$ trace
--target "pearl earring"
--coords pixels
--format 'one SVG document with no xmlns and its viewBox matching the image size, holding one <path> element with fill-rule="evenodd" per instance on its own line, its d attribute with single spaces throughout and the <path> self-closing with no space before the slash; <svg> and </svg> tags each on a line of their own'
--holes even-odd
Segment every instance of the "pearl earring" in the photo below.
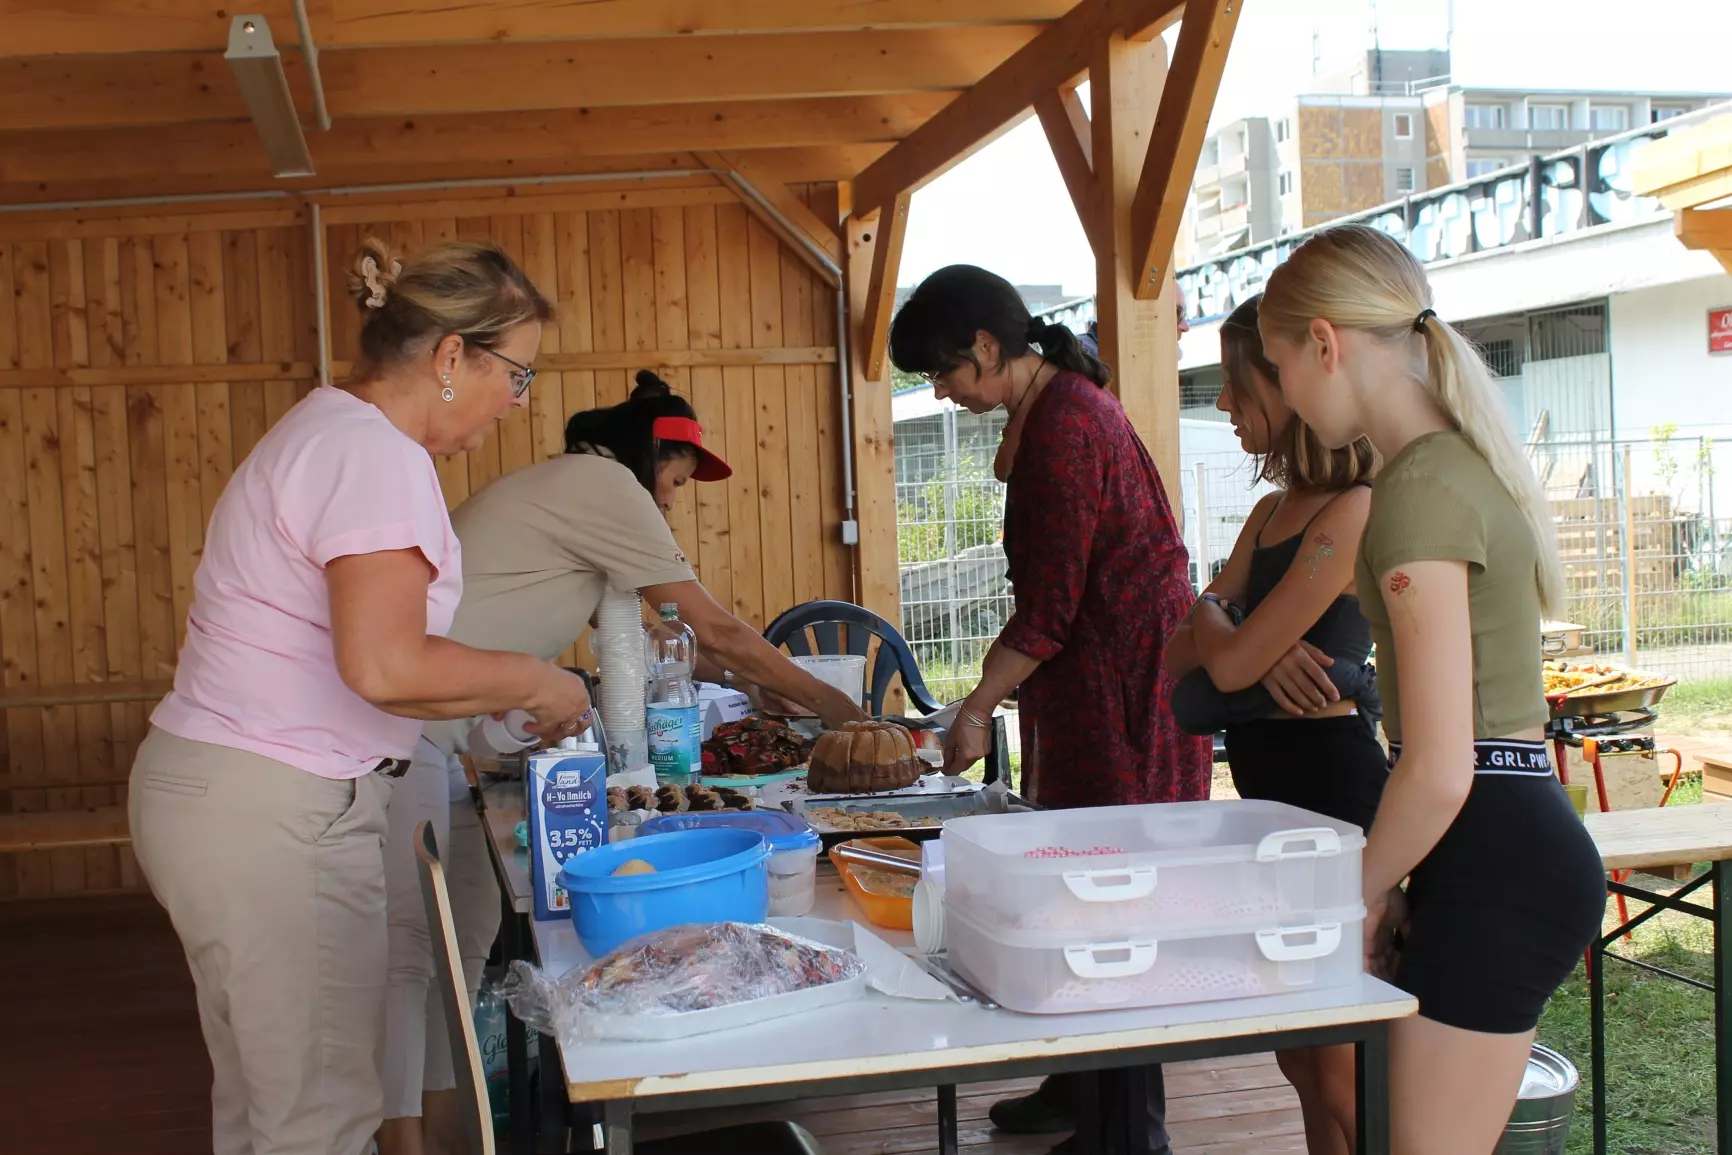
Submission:
<svg viewBox="0 0 1732 1155">
<path fill-rule="evenodd" d="M 451 386 L 451 379 L 449 374 L 444 374 L 441 379 L 445 382 L 445 387 L 441 392 L 442 399 L 446 402 L 450 402 L 454 400 L 455 395 L 454 390 Z"/>
</svg>

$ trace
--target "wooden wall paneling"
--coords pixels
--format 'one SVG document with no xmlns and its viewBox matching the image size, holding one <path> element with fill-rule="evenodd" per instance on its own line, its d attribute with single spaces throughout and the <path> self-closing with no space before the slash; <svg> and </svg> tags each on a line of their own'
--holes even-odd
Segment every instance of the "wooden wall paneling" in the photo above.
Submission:
<svg viewBox="0 0 1732 1155">
<path fill-rule="evenodd" d="M 139 680 L 139 628 L 125 387 L 101 384 L 90 389 L 90 414 L 93 438 L 99 556 L 95 567 L 101 587 L 104 654 L 102 678 Z M 84 240 L 85 273 L 84 282 L 86 327 L 91 365 L 110 368 L 124 362 L 126 351 L 123 331 L 120 238 L 112 236 Z M 110 737 L 109 765 L 117 778 L 129 767 L 145 729 L 147 709 L 143 702 L 107 706 Z M 135 869 L 129 849 L 115 852 L 120 872 L 116 885 L 130 885 L 129 870 Z"/>
<path fill-rule="evenodd" d="M 201 231 L 188 235 L 188 282 L 192 327 L 193 362 L 202 365 L 224 364 L 228 359 L 227 314 L 225 295 L 224 252 L 223 234 L 216 231 Z M 197 416 L 198 480 L 201 508 L 201 527 L 208 525 L 213 508 L 235 467 L 229 383 L 202 381 L 193 386 Z"/>
<path fill-rule="evenodd" d="M 40 682 L 33 569 L 34 565 L 27 456 L 26 390 L 0 390 L 0 497 L 5 515 L 0 521 L 0 636 L 5 646 L 5 682 L 10 687 Z M 20 368 L 27 360 L 23 328 L 29 314 L 20 279 L 30 275 L 21 268 L 33 259 L 29 244 L 0 245 L 0 343 L 0 364 Z M 45 770 L 45 718 L 40 710 L 13 710 L 8 715 L 9 773 L 41 780 Z M 32 897 L 52 892 L 52 860 L 45 854 L 13 855 L 14 893 Z M 9 791 L 13 812 L 32 812 L 46 809 L 46 793 L 40 790 Z"/>
<path fill-rule="evenodd" d="M 654 349 L 689 349 L 690 337 L 687 296 L 687 277 L 683 209 L 663 207 L 650 210 L 652 225 L 652 267 L 655 328 L 651 340 Z M 697 490 L 704 487 L 703 483 L 691 483 L 679 493 L 669 519 L 677 540 L 695 571 L 699 555 L 697 531 Z M 657 365 L 646 366 L 661 374 L 679 394 L 696 408 L 690 368 Z"/>
<path fill-rule="evenodd" d="M 591 284 L 592 273 L 588 213 L 560 212 L 555 214 L 556 278 L 556 310 L 562 353 L 594 351 L 594 320 Z M 591 370 L 563 372 L 561 409 L 566 420 L 573 413 L 594 407 L 596 399 L 595 373 Z M 563 449 L 563 418 L 559 442 Z"/>
<path fill-rule="evenodd" d="M 535 462 L 535 445 L 530 410 L 525 407 L 511 409 L 493 432 L 498 439 L 501 473 L 509 473 Z M 524 262 L 524 219 L 520 214 L 492 218 L 493 239 L 521 266 Z M 505 366 L 501 364 L 496 367 L 503 371 Z"/>
<path fill-rule="evenodd" d="M 171 677 L 176 650 L 176 626 L 174 612 L 166 490 L 166 449 L 162 403 L 163 385 L 127 386 L 128 436 L 134 522 L 135 555 L 138 577 L 138 606 L 142 675 L 146 679 Z M 160 365 L 156 309 L 155 264 L 149 237 L 122 241 L 122 302 L 127 364 Z"/>
<path fill-rule="evenodd" d="M 840 382 L 836 365 L 815 367 L 818 421 L 817 446 L 824 514 L 822 545 L 825 598 L 854 601 L 854 561 L 849 548 L 841 543 L 840 527 L 844 506 L 844 480 L 842 476 L 842 436 Z M 815 344 L 835 347 L 837 340 L 835 294 L 814 283 L 812 333 Z M 805 187 L 808 205 L 821 220 L 840 222 L 839 188 L 834 184 L 818 184 Z"/>
<path fill-rule="evenodd" d="M 24 389 L 23 398 L 26 502 L 28 507 L 32 591 L 35 613 L 38 683 L 67 684 L 73 680 L 74 670 L 65 506 L 61 485 L 62 434 L 56 389 Z M 13 260 L 19 361 L 21 368 L 51 367 L 55 361 L 57 319 L 68 330 L 64 343 L 70 346 L 70 316 L 55 317 L 48 241 L 19 243 Z M 78 806 L 82 795 L 74 784 L 80 776 L 78 717 L 75 707 L 53 707 L 42 710 L 43 776 L 50 782 L 68 782 L 67 787 L 46 789 L 43 806 L 50 811 Z M 58 850 L 47 854 L 50 888 L 56 892 L 80 891 L 85 887 L 85 864 L 82 850 Z"/>
<path fill-rule="evenodd" d="M 357 224 L 336 225 L 325 223 L 326 243 L 327 294 L 329 302 L 328 335 L 333 360 L 359 361 L 360 310 L 347 287 L 347 274 L 350 263 L 359 250 L 365 227 Z"/>
<path fill-rule="evenodd" d="M 71 661 L 68 681 L 83 682 L 103 681 L 107 668 L 91 388 L 55 389 Z M 54 361 L 57 367 L 87 366 L 91 360 L 84 240 L 68 239 L 48 243 Z M 72 707 L 77 746 L 65 758 L 81 783 L 108 778 L 114 759 L 109 709 L 104 705 Z M 112 847 L 94 847 L 75 852 L 82 861 L 67 871 L 55 870 L 58 889 L 113 890 L 119 883 L 118 859 Z M 114 800 L 111 787 L 81 787 L 69 800 L 72 805 L 110 805 Z"/>
<path fill-rule="evenodd" d="M 609 210 L 587 212 L 590 273 L 590 295 L 593 347 L 597 351 L 622 351 L 626 349 L 625 306 L 622 263 L 622 234 L 620 212 Z M 609 406 L 626 400 L 630 390 L 629 376 L 624 370 L 597 370 L 595 374 L 595 406 Z"/>
<path fill-rule="evenodd" d="M 296 400 L 303 398 L 317 385 L 318 341 L 317 297 L 315 287 L 313 248 L 314 240 L 311 228 L 304 222 L 282 229 L 289 273 L 286 300 L 289 311 L 288 321 L 291 333 L 291 360 L 314 366 L 312 376 L 293 382 L 293 392 Z"/>
<path fill-rule="evenodd" d="M 264 362 L 294 360 L 296 344 L 292 298 L 295 292 L 293 259 L 289 249 L 296 239 L 291 229 L 272 229 L 259 231 L 258 251 L 261 343 Z M 297 391 L 292 381 L 273 380 L 266 383 L 265 392 L 267 428 L 275 424 L 297 401 Z M 339 301 L 349 302 L 346 290 Z M 352 308 L 341 311 L 334 307 L 332 312 L 354 312 Z"/>
<path fill-rule="evenodd" d="M 223 299 L 225 315 L 226 360 L 246 364 L 260 364 L 263 360 L 260 329 L 260 294 L 257 232 L 250 230 L 236 230 L 223 233 Z M 228 386 L 228 402 L 230 417 L 230 454 L 235 466 L 243 462 L 267 430 L 264 382 L 234 382 Z M 333 305 L 333 313 L 343 304 L 340 298 Z"/>
<path fill-rule="evenodd" d="M 817 466 L 819 425 L 815 366 L 791 366 L 784 370 L 787 411 L 786 458 L 790 482 L 792 604 L 801 604 L 824 596 L 822 545 L 828 503 Z M 806 264 L 785 248 L 781 251 L 782 339 L 789 344 L 812 345 L 812 297 L 822 290 Z"/>
<path fill-rule="evenodd" d="M 501 445 L 498 436 L 489 436 L 481 446 L 467 454 L 468 487 L 466 495 L 476 493 L 501 474 Z M 461 217 L 456 221 L 459 239 L 482 241 L 493 239 L 494 219 L 487 217 Z M 454 505 L 461 501 L 448 493 L 448 501 Z"/>
<path fill-rule="evenodd" d="M 199 473 L 197 399 L 192 389 L 180 384 L 161 389 L 166 455 L 166 489 L 175 648 L 184 640 L 187 613 L 192 601 L 193 577 L 202 548 L 203 520 Z M 151 239 L 156 264 L 155 289 L 161 363 L 168 365 L 193 365 L 193 348 L 188 234 L 160 234 Z"/>
<path fill-rule="evenodd" d="M 686 277 L 688 344 L 692 349 L 714 349 L 722 346 L 716 207 L 694 206 L 683 209 L 684 263 Z M 698 484 L 692 504 L 696 515 L 696 552 L 688 551 L 701 580 L 719 605 L 734 610 L 732 559 L 730 549 L 730 482 Z M 705 432 L 706 445 L 726 461 L 733 461 L 723 383 L 724 370 L 718 367 L 695 367 L 691 370 L 692 402 Z"/>
<path fill-rule="evenodd" d="M 758 490 L 761 543 L 758 565 L 762 572 L 765 618 L 760 627 L 794 605 L 792 521 L 789 460 L 788 407 L 784 367 L 759 367 L 752 369 L 757 423 Z M 753 346 L 778 347 L 784 343 L 781 262 L 784 249 L 774 234 L 755 216 L 748 221 Z"/>
<path fill-rule="evenodd" d="M 554 216 L 551 212 L 530 214 L 522 219 L 522 266 L 526 274 L 556 310 L 555 320 L 542 326 L 540 352 L 544 354 L 560 353 L 562 349 L 560 321 L 558 314 L 558 265 L 557 236 Z M 563 387 L 560 373 L 547 372 L 539 374 L 531 387 L 528 400 L 533 460 L 540 462 L 559 454 L 563 448 Z"/>
<path fill-rule="evenodd" d="M 757 446 L 757 416 L 753 369 L 746 367 L 727 367 L 722 370 L 724 404 L 733 477 L 729 480 L 729 547 L 732 575 L 733 613 L 761 629 L 767 624 L 763 582 Z M 741 205 L 718 206 L 716 210 L 718 276 L 722 348 L 753 348 L 749 215 Z"/>
</svg>

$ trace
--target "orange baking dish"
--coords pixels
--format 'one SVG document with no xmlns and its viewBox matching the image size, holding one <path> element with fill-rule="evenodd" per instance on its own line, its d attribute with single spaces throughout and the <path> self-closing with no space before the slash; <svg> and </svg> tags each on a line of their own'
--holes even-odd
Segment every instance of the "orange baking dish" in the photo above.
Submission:
<svg viewBox="0 0 1732 1155">
<path fill-rule="evenodd" d="M 871 923 L 889 929 L 911 931 L 913 927 L 912 888 L 918 877 L 911 875 L 898 876 L 895 871 L 878 871 L 864 865 L 841 859 L 837 852 L 840 847 L 851 843 L 881 852 L 907 858 L 918 865 L 921 857 L 920 845 L 909 840 L 895 837 L 876 837 L 849 840 L 832 846 L 829 856 L 851 896 L 862 909 Z M 905 881 L 906 895 L 887 892 L 882 880 Z"/>
</svg>

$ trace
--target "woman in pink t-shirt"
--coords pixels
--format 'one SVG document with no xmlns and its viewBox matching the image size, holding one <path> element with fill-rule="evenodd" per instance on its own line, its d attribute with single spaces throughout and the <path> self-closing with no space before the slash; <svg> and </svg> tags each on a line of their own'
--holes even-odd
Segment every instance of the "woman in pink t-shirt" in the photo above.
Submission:
<svg viewBox="0 0 1732 1155">
<path fill-rule="evenodd" d="M 427 249 L 406 264 L 372 240 L 355 259 L 349 282 L 363 316 L 357 373 L 342 386 L 315 389 L 267 434 L 233 476 L 212 514 L 172 693 L 159 705 L 131 773 L 130 818 L 137 859 L 186 948 L 213 1068 L 214 1151 L 361 1155 L 382 1120 L 379 1074 L 387 948 L 382 847 L 391 782 L 403 772 L 425 722 L 523 707 L 544 734 L 563 736 L 585 722 L 590 704 L 578 677 L 525 654 L 476 650 L 444 639 L 461 594 L 461 559 L 431 456 L 475 449 L 510 408 L 524 406 L 548 303 L 505 253 L 492 244 L 452 243 Z"/>
</svg>

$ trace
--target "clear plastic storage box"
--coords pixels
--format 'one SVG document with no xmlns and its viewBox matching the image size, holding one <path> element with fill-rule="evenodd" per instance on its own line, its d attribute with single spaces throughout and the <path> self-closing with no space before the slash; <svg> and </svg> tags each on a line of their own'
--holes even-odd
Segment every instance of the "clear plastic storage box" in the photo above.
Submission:
<svg viewBox="0 0 1732 1155">
<path fill-rule="evenodd" d="M 943 833 L 947 922 L 954 925 L 956 912 L 995 936 L 1027 931 L 1044 941 L 1074 944 L 1147 937 L 1162 938 L 1199 927 L 1264 929 L 1313 923 L 1316 912 L 1357 908 L 1361 903 L 1361 855 L 1365 839 L 1357 827 L 1281 803 L 1243 800 L 970 816 L 946 822 Z"/>
<path fill-rule="evenodd" d="M 1271 995 L 1346 984 L 1362 972 L 1363 906 L 1317 911 L 1305 924 L 1244 925 L 1240 927 L 1175 927 L 1165 935 L 1133 934 L 1098 940 L 1032 931 L 992 930 L 955 903 L 946 892 L 945 934 L 950 964 L 956 971 L 1004 1007 L 1025 1013 L 1058 1013 L 1159 1006 Z"/>
</svg>

